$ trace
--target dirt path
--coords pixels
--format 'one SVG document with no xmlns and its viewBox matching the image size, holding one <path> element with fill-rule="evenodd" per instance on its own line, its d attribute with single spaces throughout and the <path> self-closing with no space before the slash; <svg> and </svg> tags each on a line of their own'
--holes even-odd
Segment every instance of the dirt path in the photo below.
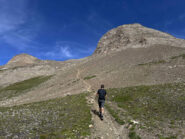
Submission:
<svg viewBox="0 0 185 139">
<path fill-rule="evenodd" d="M 105 120 L 101 121 L 98 115 L 98 105 L 95 100 L 95 93 L 91 93 L 88 98 L 88 103 L 91 103 L 92 107 L 91 108 L 92 118 L 93 122 L 92 133 L 90 138 L 93 139 L 127 139 L 127 132 L 124 128 L 124 126 L 121 126 L 116 123 L 107 111 L 106 109 L 104 115 L 104 119 Z M 76 78 L 82 80 L 82 81 L 86 87 L 86 89 L 88 92 L 92 92 L 92 90 L 91 86 L 87 81 L 82 79 L 80 76 L 81 71 L 79 69 L 77 72 Z"/>
<path fill-rule="evenodd" d="M 91 89 L 91 85 L 87 83 L 84 79 L 81 79 L 80 74 L 81 73 L 79 69 L 77 72 L 76 78 L 82 80 L 82 81 L 86 87 L 88 89 L 85 89 L 89 92 L 93 91 Z"/>
</svg>

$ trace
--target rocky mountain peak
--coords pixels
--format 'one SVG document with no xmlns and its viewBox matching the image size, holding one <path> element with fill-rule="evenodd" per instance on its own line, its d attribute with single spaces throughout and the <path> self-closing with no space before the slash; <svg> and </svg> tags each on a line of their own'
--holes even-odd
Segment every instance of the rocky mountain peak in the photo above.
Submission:
<svg viewBox="0 0 185 139">
<path fill-rule="evenodd" d="M 24 54 L 20 54 L 13 57 L 7 64 L 7 66 L 23 66 L 29 64 L 34 64 L 38 62 L 40 60 L 38 59 L 37 58 L 27 54 L 23 53 Z"/>
<path fill-rule="evenodd" d="M 121 50 L 129 48 L 137 48 L 150 47 L 156 45 L 167 45 L 179 47 L 185 47 L 185 41 L 183 40 L 177 39 L 171 35 L 166 33 L 149 28 L 148 28 L 136 23 L 137 24 L 129 24 L 120 26 L 109 31 L 101 38 L 98 44 L 97 48 L 94 53 L 94 55 L 99 54 L 106 54 L 112 52 Z"/>
</svg>

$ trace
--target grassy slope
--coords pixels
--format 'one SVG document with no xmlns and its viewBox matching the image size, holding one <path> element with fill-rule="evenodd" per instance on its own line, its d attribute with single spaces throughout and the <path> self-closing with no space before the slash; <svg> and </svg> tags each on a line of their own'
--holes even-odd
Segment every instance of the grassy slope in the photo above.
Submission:
<svg viewBox="0 0 185 139">
<path fill-rule="evenodd" d="M 38 76 L 40 77 L 36 77 L 26 80 L 16 83 L 13 84 L 1 89 L 0 87 L 0 100 L 8 99 L 16 96 L 20 95 L 26 91 L 27 91 L 32 88 L 35 87 L 51 78 L 51 76 Z"/>
<path fill-rule="evenodd" d="M 139 64 L 139 66 L 149 65 L 162 64 L 166 63 L 168 61 L 162 60 L 158 60 L 160 61 L 154 61 L 146 63 Z"/>
<path fill-rule="evenodd" d="M 94 75 L 90 76 L 84 77 L 84 80 L 88 80 L 96 77 L 96 75 Z"/>
<path fill-rule="evenodd" d="M 147 66 L 159 64 L 164 64 L 172 61 L 172 60 L 180 58 L 185 59 L 185 54 L 181 54 L 176 56 L 170 57 L 171 58 L 167 61 L 165 60 L 151 61 L 152 62 L 137 64 L 140 66 L 142 66 L 149 65 Z"/>
<path fill-rule="evenodd" d="M 175 133 L 171 133 L 170 130 L 166 131 L 165 129 L 169 128 L 174 129 L 179 129 L 178 132 L 174 130 L 176 132 L 176 136 L 181 135 L 183 136 L 182 130 L 185 128 L 185 108 L 185 85 L 181 83 L 175 83 L 173 84 L 168 84 L 148 86 L 140 86 L 123 88 L 111 89 L 108 90 L 109 97 L 108 98 L 111 103 L 108 103 L 106 107 L 115 118 L 118 123 L 123 124 L 128 122 L 132 119 L 140 121 L 140 128 L 150 129 L 150 130 L 154 129 L 159 131 L 158 134 L 165 136 L 169 136 Z M 118 106 L 113 108 L 113 105 L 110 104 L 115 104 Z"/>
<path fill-rule="evenodd" d="M 82 93 L 84 94 L 68 96 L 64 98 L 59 98 L 51 100 L 35 103 L 28 104 L 12 107 L 4 108 L 0 108 L 0 135 L 3 137 L 8 137 L 12 138 L 16 136 L 20 138 L 28 138 L 28 137 L 32 138 L 39 137 L 43 139 L 46 138 L 79 138 L 82 136 L 86 136 L 90 135 L 89 123 L 91 125 L 91 118 L 90 109 L 86 102 L 86 94 Z"/>
<path fill-rule="evenodd" d="M 179 55 L 171 57 L 171 59 L 176 59 L 182 57 L 184 60 L 185 58 L 185 54 L 180 54 L 182 55 Z"/>
</svg>

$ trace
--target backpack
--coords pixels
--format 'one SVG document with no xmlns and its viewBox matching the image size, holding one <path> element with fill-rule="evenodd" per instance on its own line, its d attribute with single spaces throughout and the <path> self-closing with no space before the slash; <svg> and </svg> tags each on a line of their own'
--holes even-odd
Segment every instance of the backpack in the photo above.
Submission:
<svg viewBox="0 0 185 139">
<path fill-rule="evenodd" d="M 101 100 L 105 100 L 106 91 L 104 89 L 100 89 L 98 92 L 99 96 L 100 101 Z"/>
</svg>

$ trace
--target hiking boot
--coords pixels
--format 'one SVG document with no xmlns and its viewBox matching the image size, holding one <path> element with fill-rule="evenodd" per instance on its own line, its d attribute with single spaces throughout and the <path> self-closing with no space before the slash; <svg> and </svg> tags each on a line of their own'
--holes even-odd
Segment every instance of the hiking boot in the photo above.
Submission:
<svg viewBox="0 0 185 139">
<path fill-rule="evenodd" d="M 99 118 L 102 120 L 103 120 L 103 115 Z"/>
</svg>

